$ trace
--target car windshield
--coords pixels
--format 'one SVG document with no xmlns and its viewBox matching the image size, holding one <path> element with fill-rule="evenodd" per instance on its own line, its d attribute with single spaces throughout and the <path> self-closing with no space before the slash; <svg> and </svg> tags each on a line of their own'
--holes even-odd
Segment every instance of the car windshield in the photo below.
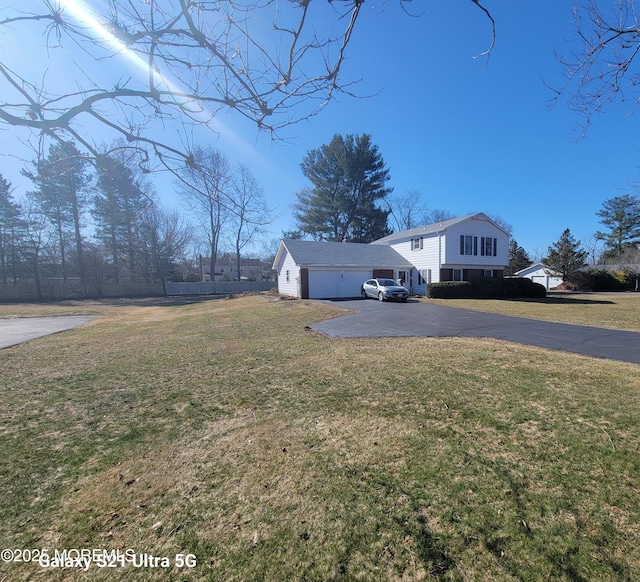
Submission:
<svg viewBox="0 0 640 582">
<path fill-rule="evenodd" d="M 397 282 L 393 280 L 389 279 L 379 279 L 378 281 L 381 286 L 398 286 Z"/>
</svg>

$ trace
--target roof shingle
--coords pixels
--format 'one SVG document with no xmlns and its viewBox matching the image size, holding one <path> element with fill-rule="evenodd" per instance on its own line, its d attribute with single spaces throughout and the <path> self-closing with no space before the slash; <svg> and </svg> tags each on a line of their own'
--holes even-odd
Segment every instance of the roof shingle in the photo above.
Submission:
<svg viewBox="0 0 640 582">
<path fill-rule="evenodd" d="M 353 267 L 367 267 L 390 266 L 411 268 L 412 264 L 389 246 L 358 243 L 346 243 L 311 241 L 289 239 L 282 241 L 297 265 L 304 266 Z"/>
</svg>

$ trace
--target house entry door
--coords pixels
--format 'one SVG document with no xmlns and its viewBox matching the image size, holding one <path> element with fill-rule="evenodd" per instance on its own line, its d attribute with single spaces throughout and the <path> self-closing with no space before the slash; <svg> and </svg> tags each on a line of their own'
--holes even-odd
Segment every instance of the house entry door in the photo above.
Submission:
<svg viewBox="0 0 640 582">
<path fill-rule="evenodd" d="M 412 271 L 406 271 L 402 270 L 398 272 L 398 279 L 400 280 L 400 284 L 406 287 L 411 294 L 412 290 Z"/>
</svg>

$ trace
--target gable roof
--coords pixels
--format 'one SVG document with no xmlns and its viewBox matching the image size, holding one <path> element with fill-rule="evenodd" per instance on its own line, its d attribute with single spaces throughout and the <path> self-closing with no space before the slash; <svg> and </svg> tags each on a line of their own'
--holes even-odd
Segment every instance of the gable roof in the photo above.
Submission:
<svg viewBox="0 0 640 582">
<path fill-rule="evenodd" d="M 298 266 L 357 267 L 402 267 L 411 268 L 412 264 L 389 246 L 358 243 L 351 243 L 329 242 L 296 240 L 290 239 L 281 241 L 279 248 L 274 261 L 275 270 L 286 249 Z"/>
<path fill-rule="evenodd" d="M 514 275 L 518 276 L 522 276 L 530 274 L 543 269 L 546 275 L 560 277 L 562 274 L 557 273 L 552 269 L 545 264 L 541 262 L 537 262 L 514 273 Z"/>
<path fill-rule="evenodd" d="M 408 238 L 434 234 L 445 231 L 452 227 L 473 219 L 486 220 L 505 233 L 508 234 L 507 232 L 484 213 L 480 212 L 461 217 L 452 219 L 399 232 L 387 236 L 372 242 L 371 245 L 388 244 L 397 240 Z"/>
</svg>

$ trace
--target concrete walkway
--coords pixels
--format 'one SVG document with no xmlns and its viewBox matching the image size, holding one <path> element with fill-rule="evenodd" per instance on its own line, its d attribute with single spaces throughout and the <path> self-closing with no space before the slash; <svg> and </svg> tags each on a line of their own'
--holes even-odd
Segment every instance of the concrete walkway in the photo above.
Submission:
<svg viewBox="0 0 640 582">
<path fill-rule="evenodd" d="M 435 305 L 411 300 L 407 303 L 382 303 L 372 300 L 351 300 L 331 303 L 359 312 L 312 325 L 312 329 L 327 335 L 337 337 L 486 337 L 549 349 L 640 364 L 640 333 L 548 322 Z"/>
<path fill-rule="evenodd" d="M 95 316 L 56 316 L 54 317 L 16 318 L 8 319 L 0 319 L 0 349 L 25 342 L 36 338 L 71 329 L 89 321 L 95 318 Z"/>
</svg>

